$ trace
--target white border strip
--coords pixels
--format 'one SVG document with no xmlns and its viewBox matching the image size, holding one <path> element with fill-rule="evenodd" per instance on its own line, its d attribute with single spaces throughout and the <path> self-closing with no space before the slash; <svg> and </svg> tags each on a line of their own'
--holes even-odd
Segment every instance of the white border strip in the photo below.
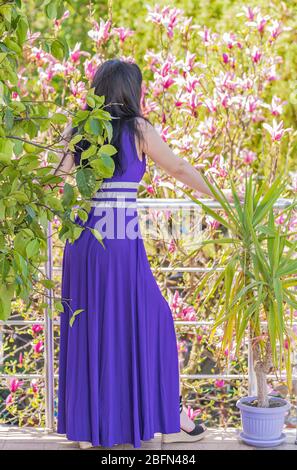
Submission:
<svg viewBox="0 0 297 470">
<path fill-rule="evenodd" d="M 103 208 L 103 209 L 107 207 L 124 208 L 136 208 L 138 207 L 137 202 L 121 201 L 92 201 L 91 204 L 91 206 L 96 208 L 98 207 Z"/>
<path fill-rule="evenodd" d="M 137 195 L 136 192 L 137 191 L 131 192 L 120 192 L 114 191 L 102 192 L 98 191 L 94 197 L 99 199 L 106 198 L 126 199 L 133 199 L 135 200 Z"/>
<path fill-rule="evenodd" d="M 140 183 L 138 182 L 125 182 L 120 181 L 116 182 L 106 182 L 102 183 L 101 188 L 105 189 L 106 188 L 116 188 L 120 189 L 125 188 L 133 188 L 138 189 Z"/>
</svg>

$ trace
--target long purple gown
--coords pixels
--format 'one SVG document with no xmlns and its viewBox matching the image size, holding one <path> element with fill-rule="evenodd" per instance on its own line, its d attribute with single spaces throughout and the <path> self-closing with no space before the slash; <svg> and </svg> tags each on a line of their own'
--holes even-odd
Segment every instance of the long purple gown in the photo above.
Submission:
<svg viewBox="0 0 297 470">
<path fill-rule="evenodd" d="M 138 158 L 134 139 L 124 126 L 121 137 L 121 145 L 126 165 L 124 173 L 115 172 L 112 178 L 105 179 L 102 188 L 94 195 L 86 226 L 99 228 L 106 235 L 103 239 L 105 250 L 89 229 L 85 229 L 79 238 L 72 244 L 66 240 L 63 257 L 62 288 L 62 302 L 65 311 L 61 313 L 60 334 L 58 404 L 58 433 L 65 434 L 72 441 L 89 441 L 95 446 L 110 447 L 115 444 L 129 443 L 135 447 L 141 447 L 141 440 L 151 440 L 156 432 L 167 434 L 180 432 L 179 393 L 179 373 L 177 345 L 172 313 L 152 273 L 138 225 L 138 216 L 136 204 L 137 188 L 146 170 L 145 154 L 142 161 Z M 68 323 L 75 309 L 85 309 L 75 317 L 73 327 Z M 82 221 L 77 217 L 76 222 L 82 226 Z"/>
</svg>

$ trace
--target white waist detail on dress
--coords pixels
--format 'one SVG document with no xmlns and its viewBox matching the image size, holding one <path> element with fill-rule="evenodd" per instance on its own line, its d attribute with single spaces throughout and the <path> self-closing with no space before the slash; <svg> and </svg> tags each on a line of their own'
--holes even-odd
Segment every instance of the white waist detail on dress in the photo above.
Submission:
<svg viewBox="0 0 297 470">
<path fill-rule="evenodd" d="M 111 201 L 101 200 L 103 201 L 91 201 L 91 207 L 98 207 L 102 208 L 111 207 L 132 209 L 136 209 L 138 206 L 136 201 L 121 200 Z"/>
<path fill-rule="evenodd" d="M 101 186 L 101 189 L 110 188 L 115 188 L 119 189 L 124 188 L 133 188 L 138 189 L 140 183 L 138 182 L 126 182 L 120 181 L 118 182 L 103 182 Z"/>
<path fill-rule="evenodd" d="M 110 207 L 133 208 L 137 208 L 137 192 L 140 182 L 127 182 L 119 181 L 117 182 L 103 182 L 99 190 L 95 194 L 90 202 L 92 207 Z M 113 189 L 113 191 L 102 191 L 102 189 Z M 123 191 L 123 189 L 129 189 L 132 191 Z M 105 199 L 115 199 L 110 201 Z"/>
</svg>

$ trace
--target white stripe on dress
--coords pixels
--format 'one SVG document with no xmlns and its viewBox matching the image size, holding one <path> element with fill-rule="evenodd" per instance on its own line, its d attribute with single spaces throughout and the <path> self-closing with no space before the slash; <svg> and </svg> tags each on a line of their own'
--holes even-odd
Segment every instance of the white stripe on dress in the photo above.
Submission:
<svg viewBox="0 0 297 470">
<path fill-rule="evenodd" d="M 94 197 L 102 199 L 103 198 L 110 198 L 123 199 L 127 198 L 128 199 L 130 198 L 135 199 L 137 195 L 137 191 L 125 192 L 110 191 L 106 192 L 97 192 Z"/>
<path fill-rule="evenodd" d="M 99 207 L 103 208 L 108 207 L 127 208 L 136 208 L 138 207 L 137 202 L 133 201 L 134 202 L 124 201 L 126 200 L 121 200 L 119 201 L 91 201 L 91 206 L 94 207 Z"/>
<path fill-rule="evenodd" d="M 121 181 L 117 182 L 103 182 L 101 186 L 102 189 L 109 188 L 116 188 L 120 189 L 125 188 L 133 188 L 137 189 L 138 188 L 140 183 L 138 182 L 124 182 Z"/>
</svg>

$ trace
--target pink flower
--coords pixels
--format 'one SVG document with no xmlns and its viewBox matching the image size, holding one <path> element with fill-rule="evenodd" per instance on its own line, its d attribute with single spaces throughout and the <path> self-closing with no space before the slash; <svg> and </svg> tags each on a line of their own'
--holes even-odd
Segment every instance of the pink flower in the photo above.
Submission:
<svg viewBox="0 0 297 470">
<path fill-rule="evenodd" d="M 282 30 L 281 24 L 279 21 L 275 20 L 273 20 L 271 26 L 270 24 L 267 28 L 271 35 L 270 39 L 268 40 L 271 42 L 273 41 L 281 34 Z"/>
<path fill-rule="evenodd" d="M 285 219 L 284 215 L 283 214 L 275 220 L 276 223 L 280 225 L 284 223 Z"/>
<path fill-rule="evenodd" d="M 209 46 L 216 43 L 217 37 L 218 39 L 218 34 L 216 33 L 211 33 L 210 29 L 208 29 L 205 25 L 203 28 L 203 31 L 198 31 L 198 35 L 201 36 L 205 46 Z"/>
<path fill-rule="evenodd" d="M 70 14 L 69 10 L 66 10 L 61 18 L 57 19 L 54 19 L 54 26 L 58 28 L 59 28 L 62 22 L 70 16 Z"/>
<path fill-rule="evenodd" d="M 101 45 L 100 44 L 105 42 L 109 39 L 110 35 L 110 33 L 111 21 L 109 20 L 105 22 L 101 17 L 100 21 L 100 25 L 95 21 L 93 21 L 93 29 L 89 31 L 87 33 L 89 37 L 95 41 L 97 45 Z"/>
<path fill-rule="evenodd" d="M 255 162 L 256 157 L 256 153 L 248 149 L 243 149 L 240 153 L 240 157 L 242 158 L 243 162 L 246 165 L 250 165 L 254 160 Z"/>
<path fill-rule="evenodd" d="M 167 34 L 169 38 L 173 38 L 173 32 L 174 28 L 178 23 L 181 19 L 180 15 L 184 12 L 180 9 L 174 8 L 170 8 L 169 6 L 165 6 L 161 11 L 160 5 L 156 5 L 153 10 L 150 6 L 147 7 L 149 11 L 148 14 L 148 20 L 150 19 L 152 22 L 163 26 L 167 30 Z"/>
<path fill-rule="evenodd" d="M 90 81 L 92 80 L 94 76 L 97 69 L 97 65 L 95 64 L 93 60 L 85 60 L 84 63 L 84 70 L 86 78 Z"/>
<path fill-rule="evenodd" d="M 194 421 L 197 416 L 201 414 L 201 409 L 199 409 L 199 408 L 194 411 L 189 405 L 187 408 L 187 414 L 190 419 Z"/>
<path fill-rule="evenodd" d="M 186 86 L 186 91 L 190 93 L 191 91 L 195 90 L 196 87 L 199 83 L 202 76 L 197 77 L 199 78 L 195 77 L 188 77 L 186 81 L 185 88 Z"/>
<path fill-rule="evenodd" d="M 23 354 L 21 353 L 19 354 L 19 358 L 18 363 L 19 361 L 19 366 L 22 366 L 23 364 Z"/>
<path fill-rule="evenodd" d="M 32 327 L 33 334 L 37 334 L 41 332 L 42 330 L 43 332 L 44 327 L 42 325 L 38 324 L 34 324 Z"/>
<path fill-rule="evenodd" d="M 199 344 L 202 340 L 203 338 L 203 336 L 202 335 L 196 335 L 196 338 Z"/>
<path fill-rule="evenodd" d="M 248 7 L 244 6 L 243 9 L 245 13 L 247 18 L 251 21 L 253 21 L 255 17 L 255 16 L 259 11 L 259 7 L 257 7 L 254 9 L 253 9 L 250 7 Z"/>
<path fill-rule="evenodd" d="M 254 46 L 251 52 L 251 57 L 253 62 L 255 63 L 259 63 L 260 60 L 262 56 L 262 52 L 255 46 Z"/>
<path fill-rule="evenodd" d="M 18 379 L 15 378 L 10 381 L 9 388 L 11 393 L 15 393 L 21 386 L 24 383 L 22 382 Z"/>
<path fill-rule="evenodd" d="M 185 62 L 185 69 L 189 71 L 190 71 L 194 68 L 195 64 L 196 53 L 190 53 L 190 52 L 188 49 L 187 52 Z"/>
<path fill-rule="evenodd" d="M 187 306 L 182 309 L 182 313 L 184 320 L 189 321 L 195 321 L 196 319 L 196 312 L 193 306 Z"/>
<path fill-rule="evenodd" d="M 204 104 L 207 108 L 209 112 L 214 113 L 217 111 L 217 101 L 213 99 L 208 99 L 207 97 L 204 102 Z"/>
<path fill-rule="evenodd" d="M 176 250 L 176 245 L 174 240 L 171 240 L 168 248 L 169 253 L 174 253 Z"/>
<path fill-rule="evenodd" d="M 226 43 L 228 48 L 230 49 L 234 48 L 232 47 L 237 44 L 237 42 L 236 37 L 234 33 L 229 33 L 225 32 L 222 37 L 223 42 L 225 42 Z"/>
<path fill-rule="evenodd" d="M 171 76 L 167 75 L 167 76 L 161 78 L 163 88 L 166 89 L 168 89 L 174 82 L 175 84 L 175 81 Z"/>
<path fill-rule="evenodd" d="M 219 388 L 223 388 L 225 384 L 225 381 L 222 379 L 216 379 L 215 382 L 215 387 Z"/>
<path fill-rule="evenodd" d="M 210 216 L 206 216 L 205 219 L 207 225 L 213 230 L 215 230 L 219 228 L 220 224 L 217 220 L 214 219 Z"/>
<path fill-rule="evenodd" d="M 9 394 L 6 399 L 6 406 L 8 406 L 12 404 L 13 402 L 13 395 L 11 394 Z"/>
<path fill-rule="evenodd" d="M 261 36 L 264 34 L 264 30 L 268 20 L 271 18 L 267 15 L 263 17 L 261 14 L 262 13 L 258 13 L 256 17 L 251 21 L 247 22 L 247 25 L 253 27 L 257 28 L 258 32 L 262 35 Z"/>
<path fill-rule="evenodd" d="M 251 95 L 247 98 L 245 106 L 247 112 L 252 113 L 258 108 L 259 100 L 258 98 Z"/>
<path fill-rule="evenodd" d="M 36 394 L 38 391 L 38 387 L 36 379 L 32 379 L 31 384 L 32 389 L 34 394 Z"/>
<path fill-rule="evenodd" d="M 283 121 L 282 121 L 279 123 L 278 124 L 274 118 L 273 120 L 273 124 L 271 127 L 269 124 L 265 123 L 264 122 L 263 126 L 269 133 L 272 139 L 272 141 L 279 142 L 282 138 L 286 132 L 288 132 L 292 130 L 292 128 L 288 128 L 284 129 L 283 125 Z"/>
<path fill-rule="evenodd" d="M 81 56 L 90 56 L 90 53 L 89 53 L 85 51 L 81 51 L 80 48 L 81 43 L 76 43 L 76 44 L 73 51 L 71 52 L 70 56 L 70 60 L 74 63 L 80 62 L 79 61 Z"/>
<path fill-rule="evenodd" d="M 128 29 L 123 27 L 119 27 L 117 28 L 113 28 L 113 30 L 119 37 L 121 43 L 123 43 L 126 39 L 128 37 L 133 35 L 134 33 L 134 31 Z"/>
<path fill-rule="evenodd" d="M 43 343 L 44 342 L 40 341 L 37 343 L 33 344 L 33 349 L 36 354 L 40 354 L 43 348 Z"/>
<path fill-rule="evenodd" d="M 182 302 L 178 292 L 179 291 L 175 291 L 171 304 L 171 308 L 175 310 L 179 308 Z"/>
<path fill-rule="evenodd" d="M 146 189 L 149 194 L 153 194 L 155 193 L 154 189 L 152 185 L 147 185 Z"/>
<path fill-rule="evenodd" d="M 283 105 L 287 103 L 286 101 L 283 101 L 279 98 L 275 96 L 272 99 L 272 100 L 270 108 L 272 115 L 277 116 L 281 114 L 283 110 Z"/>
<path fill-rule="evenodd" d="M 229 61 L 229 57 L 227 53 L 223 53 L 223 55 L 222 53 L 223 61 L 226 65 Z"/>
</svg>

